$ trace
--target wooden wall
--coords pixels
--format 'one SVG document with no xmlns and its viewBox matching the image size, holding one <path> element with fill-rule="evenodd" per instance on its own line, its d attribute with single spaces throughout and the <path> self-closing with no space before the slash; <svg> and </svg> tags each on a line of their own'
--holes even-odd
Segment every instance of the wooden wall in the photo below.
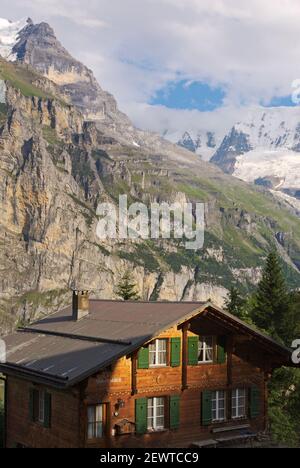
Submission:
<svg viewBox="0 0 300 468">
<path fill-rule="evenodd" d="M 201 399 L 202 391 L 206 389 L 216 390 L 223 389 L 228 391 L 232 388 L 258 386 L 262 395 L 261 408 L 261 415 L 253 421 L 228 421 L 220 426 L 249 423 L 253 429 L 261 431 L 265 428 L 265 376 L 263 371 L 233 355 L 231 384 L 228 379 L 228 364 L 207 364 L 196 366 L 187 366 L 187 379 L 188 389 L 182 391 L 182 366 L 142 369 L 137 369 L 136 383 L 137 393 L 133 396 L 131 383 L 132 361 L 131 357 L 121 359 L 111 370 L 92 377 L 87 381 L 84 393 L 84 399 L 81 412 L 84 425 L 86 425 L 86 405 L 99 402 L 108 403 L 109 407 L 110 420 L 108 430 L 108 438 L 94 442 L 88 441 L 84 435 L 83 446 L 102 447 L 147 447 L 180 447 L 189 446 L 192 442 L 212 437 L 211 432 L 212 427 L 202 427 L 201 422 Z M 135 399 L 146 397 L 165 396 L 180 395 L 181 399 L 180 404 L 180 429 L 171 431 L 141 435 L 134 434 L 109 437 L 111 431 L 117 423 L 126 418 L 133 422 L 135 421 Z M 182 337 L 182 331 L 174 328 L 164 332 L 159 338 Z M 125 401 L 125 407 L 119 410 L 117 416 L 114 415 L 115 407 L 119 398 Z M 193 332 L 188 331 L 188 336 L 193 336 Z"/>
</svg>

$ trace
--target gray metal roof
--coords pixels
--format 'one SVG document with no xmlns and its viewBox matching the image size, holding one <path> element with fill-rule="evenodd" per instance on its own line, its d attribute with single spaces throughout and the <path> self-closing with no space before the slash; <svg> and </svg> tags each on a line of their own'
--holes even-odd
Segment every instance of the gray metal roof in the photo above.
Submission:
<svg viewBox="0 0 300 468">
<path fill-rule="evenodd" d="M 35 323 L 31 328 L 35 328 L 41 330 L 49 330 L 62 333 L 70 333 L 78 335 L 95 337 L 128 342 L 129 341 L 134 342 L 148 336 L 150 337 L 155 333 L 174 323 L 180 322 L 181 319 L 189 314 L 193 314 L 195 310 L 202 309 L 205 303 L 194 303 L 180 302 L 176 303 L 160 302 L 137 302 L 109 301 L 90 300 L 90 313 L 88 317 L 77 322 L 72 319 L 72 313 L 71 306 L 53 315 Z"/>
<path fill-rule="evenodd" d="M 4 338 L 7 348 L 7 363 L 0 365 L 0 370 L 4 373 L 17 373 L 31 378 L 35 381 L 41 381 L 61 387 L 72 385 L 106 367 L 121 357 L 131 353 L 166 329 L 184 322 L 209 308 L 222 315 L 222 317 L 235 322 L 247 330 L 274 345 L 276 344 L 234 317 L 209 303 L 167 302 L 127 302 L 90 300 L 90 314 L 86 317 L 77 322 L 72 319 L 72 308 L 68 307 L 31 325 L 26 330 L 20 330 L 15 333 Z"/>
<path fill-rule="evenodd" d="M 119 358 L 132 352 L 167 328 L 180 323 L 183 318 L 191 317 L 205 308 L 205 303 L 130 302 L 90 300 L 90 312 L 88 316 L 77 322 L 73 320 L 71 306 L 34 323 L 24 330 L 19 330 L 15 333 L 4 338 L 7 349 L 7 364 L 0 365 L 0 369 L 5 373 L 18 371 L 32 377 L 36 380 L 41 379 L 60 386 L 72 385 L 99 370 L 106 367 Z"/>
</svg>

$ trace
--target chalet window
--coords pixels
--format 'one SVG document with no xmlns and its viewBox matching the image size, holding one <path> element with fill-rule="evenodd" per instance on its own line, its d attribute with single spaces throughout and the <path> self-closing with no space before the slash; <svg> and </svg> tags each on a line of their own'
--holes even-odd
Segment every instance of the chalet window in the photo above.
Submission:
<svg viewBox="0 0 300 468">
<path fill-rule="evenodd" d="M 165 425 L 165 397 L 161 397 L 157 398 L 148 398 L 148 407 L 147 426 L 148 431 L 158 431 L 164 429 Z"/>
<path fill-rule="evenodd" d="M 226 392 L 224 390 L 212 392 L 212 421 L 214 422 L 218 422 L 223 421 L 227 418 L 225 418 L 226 412 L 226 406 L 225 402 Z"/>
<path fill-rule="evenodd" d="M 232 418 L 235 419 L 244 418 L 246 415 L 246 391 L 243 387 L 243 389 L 239 388 L 241 389 L 234 389 L 232 392 Z"/>
<path fill-rule="evenodd" d="M 92 405 L 88 406 L 88 439 L 91 439 L 102 438 L 104 434 L 105 414 L 105 405 L 101 404 L 102 405 Z"/>
<path fill-rule="evenodd" d="M 46 428 L 50 428 L 51 424 L 51 395 L 43 390 L 34 389 L 30 389 L 29 402 L 29 408 L 30 418 L 32 422 L 37 422 L 41 424 Z"/>
<path fill-rule="evenodd" d="M 214 340 L 213 336 L 208 336 L 204 337 L 200 337 L 198 347 L 198 363 L 213 363 L 214 355 Z"/>
<path fill-rule="evenodd" d="M 149 345 L 149 367 L 166 366 L 167 364 L 167 340 L 165 339 L 157 339 Z"/>
</svg>

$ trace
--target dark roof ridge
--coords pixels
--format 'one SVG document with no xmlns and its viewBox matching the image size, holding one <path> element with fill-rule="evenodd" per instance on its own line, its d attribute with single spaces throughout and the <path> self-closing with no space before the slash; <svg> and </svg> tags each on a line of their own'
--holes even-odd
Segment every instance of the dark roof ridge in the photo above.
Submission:
<svg viewBox="0 0 300 468">
<path fill-rule="evenodd" d="M 125 303 L 136 304 L 181 304 L 179 305 L 188 304 L 202 305 L 207 304 L 213 304 L 210 300 L 206 301 L 162 301 L 164 300 L 159 301 L 135 300 L 130 300 L 126 301 L 117 299 L 118 300 L 112 299 L 101 299 L 89 298 L 90 302 L 109 302 L 127 304 Z"/>
</svg>

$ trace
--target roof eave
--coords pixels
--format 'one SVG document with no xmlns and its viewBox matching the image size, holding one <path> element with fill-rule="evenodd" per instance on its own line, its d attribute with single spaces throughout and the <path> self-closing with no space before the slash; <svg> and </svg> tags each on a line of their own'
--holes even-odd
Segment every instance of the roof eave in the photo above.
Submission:
<svg viewBox="0 0 300 468">
<path fill-rule="evenodd" d="M 0 363 L 0 371 L 5 375 L 17 377 L 21 378 L 28 381 L 29 380 L 33 382 L 33 383 L 49 385 L 49 386 L 62 389 L 68 387 L 69 379 L 57 376 L 53 376 L 42 372 L 36 371 L 19 366 L 12 363 Z"/>
</svg>

